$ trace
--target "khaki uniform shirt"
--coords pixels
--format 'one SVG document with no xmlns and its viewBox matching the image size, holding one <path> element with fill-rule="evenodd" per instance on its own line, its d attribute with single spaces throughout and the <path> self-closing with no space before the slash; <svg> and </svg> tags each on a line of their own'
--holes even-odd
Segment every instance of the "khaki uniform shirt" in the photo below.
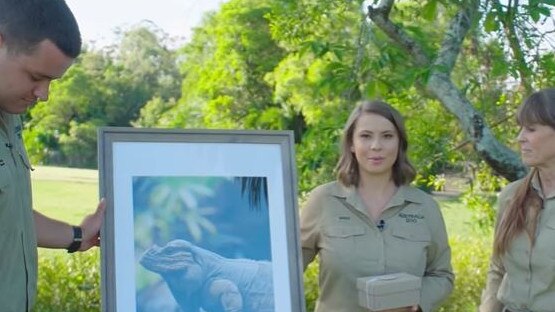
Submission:
<svg viewBox="0 0 555 312">
<path fill-rule="evenodd" d="M 535 246 L 531 246 L 527 233 L 520 233 L 511 243 L 507 252 L 499 258 L 492 257 L 487 279 L 487 284 L 482 296 L 482 302 L 479 309 L 480 312 L 500 312 L 505 307 L 512 311 L 518 312 L 522 311 L 545 312 L 555 312 L 555 197 L 545 198 L 542 192 L 536 175 L 532 181 L 532 185 L 543 200 L 544 204 L 539 216 L 536 234 Z M 515 193 L 517 186 L 521 184 L 523 180 L 518 180 L 508 185 L 499 195 L 498 206 L 498 220 Z"/>
<path fill-rule="evenodd" d="M 423 278 L 422 282 L 420 306 L 424 312 L 432 311 L 449 295 L 453 286 L 454 277 L 451 265 L 451 256 L 444 221 L 437 204 L 432 197 L 417 189 L 409 186 L 401 186 L 388 204 L 381 217 L 384 222 L 382 230 L 371 220 L 361 199 L 354 187 L 345 187 L 337 181 L 317 187 L 313 190 L 301 214 L 300 224 L 303 261 L 305 268 L 318 254 L 320 263 L 319 281 L 320 295 L 316 305 L 316 312 L 346 312 L 367 311 L 358 305 L 358 291 L 356 287 L 356 278 L 361 277 L 400 272 L 406 272 Z"/>
<path fill-rule="evenodd" d="M 31 308 L 36 296 L 37 268 L 37 246 L 31 196 L 31 189 L 28 159 L 21 139 L 22 125 L 19 116 L 0 112 L 0 312 L 18 312 L 27 311 Z"/>
</svg>

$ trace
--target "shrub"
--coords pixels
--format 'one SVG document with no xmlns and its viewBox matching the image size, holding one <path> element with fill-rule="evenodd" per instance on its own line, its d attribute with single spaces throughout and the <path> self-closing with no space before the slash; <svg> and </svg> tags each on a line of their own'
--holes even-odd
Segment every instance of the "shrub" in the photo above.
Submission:
<svg viewBox="0 0 555 312">
<path fill-rule="evenodd" d="M 472 174 L 471 183 L 468 188 L 463 194 L 462 201 L 465 206 L 473 212 L 472 223 L 476 226 L 474 230 L 487 234 L 494 227 L 496 214 L 495 204 L 497 200 L 497 194 L 508 182 L 505 178 L 498 176 L 491 167 L 487 166 L 484 162 L 480 162 L 478 165 L 472 168 Z"/>
<path fill-rule="evenodd" d="M 463 238 L 455 237 L 450 240 L 452 255 L 452 263 L 455 274 L 455 286 L 453 292 L 439 310 L 439 312 L 459 312 L 476 311 L 479 303 L 482 291 L 484 289 L 491 252 L 491 242 L 489 239 L 471 238 Z"/>
<path fill-rule="evenodd" d="M 482 290 L 484 289 L 491 250 L 491 241 L 478 238 L 463 238 L 455 237 L 450 240 L 452 252 L 452 263 L 455 274 L 455 286 L 452 293 L 437 312 L 475 312 L 479 303 Z M 305 282 L 305 298 L 307 311 L 314 311 L 315 305 L 318 295 L 318 268 L 317 259 L 309 265 L 304 274 Z"/>
<path fill-rule="evenodd" d="M 314 311 L 317 298 L 319 294 L 318 277 L 319 267 L 318 262 L 319 264 L 317 257 L 307 268 L 304 273 L 304 290 L 306 307 L 306 311 Z"/>
<path fill-rule="evenodd" d="M 63 252 L 50 252 L 41 254 L 39 258 L 38 289 L 38 296 L 33 311 L 47 312 L 70 311 L 75 311 L 86 312 L 91 311 L 100 312 L 100 270 L 99 251 L 95 250 L 85 253 L 67 254 Z"/>
<path fill-rule="evenodd" d="M 68 255 L 60 252 L 41 257 L 39 261 L 39 288 L 37 302 L 33 311 L 49 312 L 60 311 L 100 311 L 100 295 L 99 252 L 96 250 L 91 252 Z M 476 237 L 468 238 L 453 237 L 450 242 L 452 250 L 452 263 L 456 277 L 454 290 L 450 297 L 444 302 L 438 312 L 460 312 L 475 311 L 480 299 L 481 292 L 484 287 L 491 250 L 491 243 L 489 239 L 484 240 Z M 314 311 L 316 301 L 319 293 L 318 282 L 318 262 L 316 258 L 308 267 L 304 274 L 304 288 L 307 311 Z"/>
</svg>

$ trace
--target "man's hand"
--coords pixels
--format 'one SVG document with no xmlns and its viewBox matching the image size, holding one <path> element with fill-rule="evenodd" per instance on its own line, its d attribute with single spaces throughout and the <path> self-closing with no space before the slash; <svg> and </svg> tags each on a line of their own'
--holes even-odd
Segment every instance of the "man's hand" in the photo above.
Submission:
<svg viewBox="0 0 555 312">
<path fill-rule="evenodd" d="M 102 198 L 97 207 L 96 211 L 92 214 L 86 216 L 81 223 L 80 226 L 83 232 L 83 239 L 79 251 L 85 251 L 95 246 L 100 246 L 100 230 L 104 218 L 105 210 L 105 200 L 106 199 Z"/>
</svg>

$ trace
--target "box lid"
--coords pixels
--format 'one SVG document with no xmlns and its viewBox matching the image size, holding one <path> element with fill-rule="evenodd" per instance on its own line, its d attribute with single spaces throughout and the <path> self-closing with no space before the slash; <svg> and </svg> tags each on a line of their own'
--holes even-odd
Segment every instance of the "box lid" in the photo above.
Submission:
<svg viewBox="0 0 555 312">
<path fill-rule="evenodd" d="M 357 289 L 366 293 L 376 295 L 381 295 L 401 292 L 418 289 L 419 290 L 421 286 L 421 277 L 416 276 L 403 272 L 398 273 L 388 274 L 383 275 L 372 276 L 357 278 Z"/>
</svg>

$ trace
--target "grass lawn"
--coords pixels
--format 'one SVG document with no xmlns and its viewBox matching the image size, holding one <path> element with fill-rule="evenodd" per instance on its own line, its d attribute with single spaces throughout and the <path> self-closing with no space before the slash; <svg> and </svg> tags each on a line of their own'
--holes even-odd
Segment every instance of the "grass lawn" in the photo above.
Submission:
<svg viewBox="0 0 555 312">
<path fill-rule="evenodd" d="M 79 223 L 85 215 L 94 211 L 98 202 L 98 179 L 96 170 L 37 166 L 32 173 L 33 199 L 33 203 L 36 210 L 50 217 L 63 220 L 74 224 Z"/>
<path fill-rule="evenodd" d="M 93 212 L 98 202 L 98 175 L 96 170 L 54 167 L 49 167 L 37 166 L 31 174 L 33 191 L 33 204 L 35 209 L 49 217 L 65 221 L 71 224 L 79 224 L 85 215 Z M 41 255 L 65 253 L 65 252 L 39 248 L 39 252 Z"/>
<path fill-rule="evenodd" d="M 465 207 L 458 197 L 449 197 L 435 196 L 441 208 L 445 221 L 449 237 L 466 237 L 476 235 L 475 228 L 472 223 L 472 211 L 471 211 Z"/>
<path fill-rule="evenodd" d="M 33 194 L 34 208 L 50 217 L 63 220 L 73 224 L 78 224 L 86 214 L 93 212 L 98 202 L 98 170 L 37 166 L 32 173 Z M 448 232 L 451 237 L 457 236 L 466 237 L 473 234 L 473 227 L 471 223 L 472 212 L 464 207 L 457 197 L 448 197 L 436 196 L 445 218 Z"/>
</svg>

